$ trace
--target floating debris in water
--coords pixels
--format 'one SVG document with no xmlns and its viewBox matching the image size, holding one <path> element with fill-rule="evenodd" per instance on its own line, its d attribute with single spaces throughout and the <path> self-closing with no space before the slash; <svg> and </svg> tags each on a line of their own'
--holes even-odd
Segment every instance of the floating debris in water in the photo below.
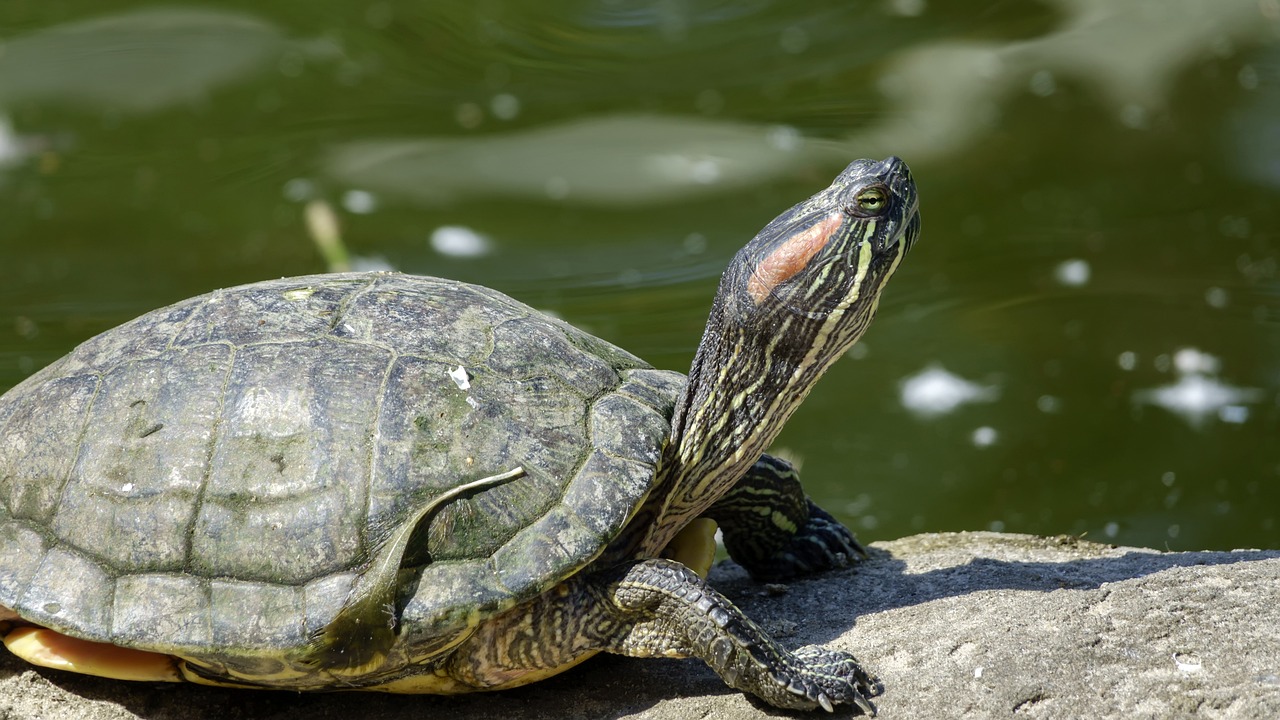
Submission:
<svg viewBox="0 0 1280 720">
<path fill-rule="evenodd" d="M 1054 278 L 1062 285 L 1072 287 L 1079 287 L 1087 284 L 1091 275 L 1091 268 L 1088 262 L 1082 259 L 1071 259 L 1059 263 L 1054 270 Z"/>
<path fill-rule="evenodd" d="M 1174 369 L 1181 374 L 1194 373 L 1217 374 L 1221 369 L 1221 360 L 1217 357 L 1194 348 L 1181 348 L 1175 352 L 1172 359 Z"/>
<path fill-rule="evenodd" d="M 1262 399 L 1263 391 L 1256 388 L 1240 388 L 1229 385 L 1216 378 L 1198 373 L 1191 373 L 1181 376 L 1178 381 L 1172 384 L 1150 389 L 1135 391 L 1134 400 L 1141 404 L 1154 405 L 1180 416 L 1196 429 L 1203 426 L 1206 421 L 1215 416 L 1224 421 L 1239 424 L 1247 420 L 1249 410 L 1244 404 L 1257 402 Z"/>
<path fill-rule="evenodd" d="M 1183 418 L 1194 428 L 1199 428 L 1214 417 L 1226 423 L 1241 424 L 1247 421 L 1250 413 L 1248 405 L 1263 400 L 1264 391 L 1260 389 L 1233 386 L 1215 377 L 1222 367 L 1222 361 L 1216 356 L 1190 347 L 1178 349 L 1169 360 L 1163 355 L 1156 359 L 1160 370 L 1171 369 L 1180 376 L 1176 382 L 1164 386 L 1136 391 L 1132 396 L 1135 403 L 1160 407 Z"/>
<path fill-rule="evenodd" d="M 501 120 L 511 120 L 517 117 L 520 111 L 521 105 L 520 100 L 514 95 L 507 93 L 501 93 L 493 97 L 490 102 L 490 112 L 497 118 Z"/>
<path fill-rule="evenodd" d="M 1060 412 L 1062 407 L 1062 400 L 1056 397 L 1049 395 L 1043 395 L 1038 398 L 1036 403 L 1037 409 L 1046 414 L 1054 414 Z"/>
<path fill-rule="evenodd" d="M 491 250 L 491 242 L 487 237 L 467 227 L 461 226 L 440 226 L 433 231 L 430 240 L 430 244 L 433 250 L 442 255 L 453 257 L 462 257 L 469 258 L 487 255 Z"/>
<path fill-rule="evenodd" d="M 353 189 L 346 192 L 342 198 L 342 206 L 349 212 L 356 214 L 369 214 L 375 211 L 378 205 L 377 197 L 373 193 L 362 190 Z"/>
<path fill-rule="evenodd" d="M 998 439 L 998 432 L 993 428 L 989 426 L 983 426 L 974 430 L 972 437 L 972 441 L 975 446 L 981 448 L 989 447 L 995 444 Z"/>
<path fill-rule="evenodd" d="M 305 178 L 293 178 L 286 182 L 282 189 L 282 193 L 285 198 L 293 202 L 304 202 L 315 199 L 318 194 L 317 188 L 312 180 Z"/>
<path fill-rule="evenodd" d="M 901 382 L 901 402 L 906 409 L 920 417 L 934 417 L 950 413 L 962 405 L 968 403 L 993 401 L 1000 395 L 997 387 L 980 385 L 949 372 L 940 366 L 933 365 Z"/>
</svg>

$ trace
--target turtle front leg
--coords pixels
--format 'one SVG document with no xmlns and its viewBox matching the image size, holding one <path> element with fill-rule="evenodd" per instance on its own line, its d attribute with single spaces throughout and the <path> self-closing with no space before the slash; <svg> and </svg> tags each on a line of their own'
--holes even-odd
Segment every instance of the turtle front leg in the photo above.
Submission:
<svg viewBox="0 0 1280 720">
<path fill-rule="evenodd" d="M 833 709 L 836 705 L 851 704 L 872 715 L 875 711 L 868 699 L 879 687 L 850 654 L 813 645 L 790 651 L 777 643 L 739 609 L 690 569 L 673 560 L 653 559 L 572 578 L 535 601 L 483 624 L 446 662 L 445 671 L 456 680 L 476 688 L 510 687 L 566 669 L 597 650 L 635 657 L 695 657 L 704 661 L 730 686 L 753 695 L 774 706 L 789 709 Z"/>
<path fill-rule="evenodd" d="M 807 498 L 794 468 L 789 462 L 764 454 L 732 489 L 707 510 L 706 515 L 719 523 L 727 552 L 756 579 L 765 581 L 782 580 L 845 566 L 858 557 L 866 557 L 866 551 L 850 531 Z"/>
</svg>

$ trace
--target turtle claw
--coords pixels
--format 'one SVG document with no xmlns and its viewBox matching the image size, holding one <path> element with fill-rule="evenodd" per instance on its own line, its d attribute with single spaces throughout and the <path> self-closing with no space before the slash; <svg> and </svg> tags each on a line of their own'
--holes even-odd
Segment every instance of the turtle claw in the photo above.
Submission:
<svg viewBox="0 0 1280 720">
<path fill-rule="evenodd" d="M 798 694 L 810 702 L 809 707 L 818 706 L 829 712 L 833 712 L 836 704 L 851 704 L 870 717 L 877 713 L 867 697 L 879 692 L 879 684 L 861 668 L 854 657 L 846 653 L 810 644 L 795 651 L 796 658 L 802 662 L 801 676 L 793 678 L 788 688 L 792 693 L 797 682 L 808 689 Z"/>
<path fill-rule="evenodd" d="M 852 553 L 863 559 L 868 559 L 870 555 L 869 551 L 862 545 L 855 535 L 846 529 L 848 536 L 847 544 Z"/>
<path fill-rule="evenodd" d="M 808 523 L 797 534 L 797 541 L 803 541 L 820 546 L 823 554 L 836 560 L 840 567 L 846 566 L 854 557 L 865 558 L 869 557 L 869 553 L 852 532 L 820 507 L 810 502 L 809 507 L 810 515 Z M 844 562 L 840 563 L 841 558 Z"/>
</svg>

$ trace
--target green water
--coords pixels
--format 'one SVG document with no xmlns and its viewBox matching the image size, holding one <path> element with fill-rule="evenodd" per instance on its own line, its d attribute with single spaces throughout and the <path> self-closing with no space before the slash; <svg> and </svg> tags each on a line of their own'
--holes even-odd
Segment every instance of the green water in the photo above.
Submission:
<svg viewBox="0 0 1280 720">
<path fill-rule="evenodd" d="M 661 367 L 687 368 L 720 271 L 733 252 L 777 213 L 826 184 L 852 157 L 900 155 L 911 164 L 922 194 L 924 236 L 891 284 L 864 344 L 831 371 L 778 441 L 802 466 L 811 494 L 871 541 L 922 531 L 995 528 L 1178 549 L 1280 545 L 1280 5 L 1274 0 L 1063 0 L 947 3 L 907 0 L 847 3 L 615 1 L 151 4 L 143 2 L 6 0 L 0 7 L 0 389 L 7 388 L 94 334 L 150 309 L 221 286 L 326 270 L 303 219 L 308 202 L 333 207 L 356 263 L 486 283 L 626 347 Z"/>
</svg>

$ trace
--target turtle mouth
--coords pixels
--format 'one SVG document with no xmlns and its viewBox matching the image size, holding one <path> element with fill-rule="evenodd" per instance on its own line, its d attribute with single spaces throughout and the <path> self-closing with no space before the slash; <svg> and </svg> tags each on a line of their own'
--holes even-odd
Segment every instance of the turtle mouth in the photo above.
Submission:
<svg viewBox="0 0 1280 720">
<path fill-rule="evenodd" d="M 902 244 L 904 253 L 910 250 L 916 243 L 919 236 L 921 222 L 917 204 L 913 203 L 912 207 L 909 210 L 909 218 L 906 224 L 904 231 L 898 235 L 895 244 Z"/>
<path fill-rule="evenodd" d="M 908 166 L 899 157 L 891 156 L 880 162 L 879 173 L 900 205 L 901 231 L 887 235 L 882 247 L 875 250 L 886 252 L 897 252 L 897 246 L 901 243 L 903 253 L 910 250 L 919 238 L 920 220 L 918 196 Z"/>
<path fill-rule="evenodd" d="M 900 202 L 911 202 L 899 218 L 885 220 L 893 224 L 892 231 L 859 244 L 863 247 L 870 246 L 873 263 L 889 262 L 899 255 L 903 255 L 913 247 L 919 237 L 920 223 L 920 216 L 913 197 L 900 198 Z"/>
</svg>

